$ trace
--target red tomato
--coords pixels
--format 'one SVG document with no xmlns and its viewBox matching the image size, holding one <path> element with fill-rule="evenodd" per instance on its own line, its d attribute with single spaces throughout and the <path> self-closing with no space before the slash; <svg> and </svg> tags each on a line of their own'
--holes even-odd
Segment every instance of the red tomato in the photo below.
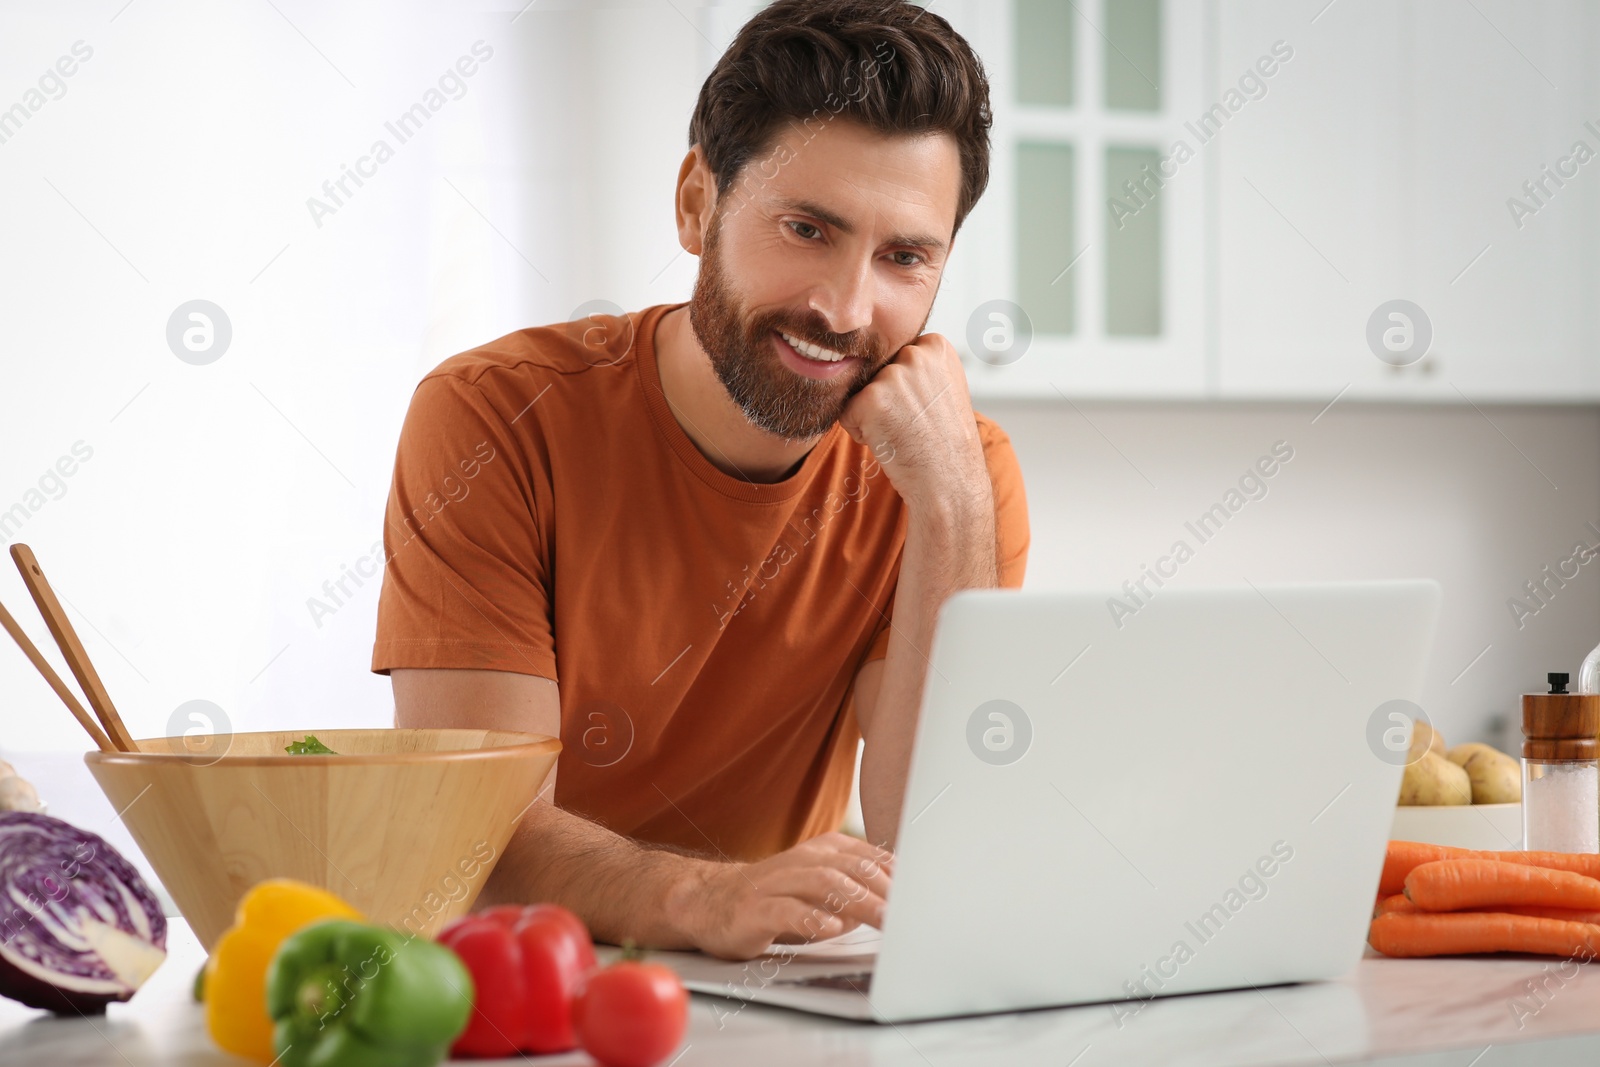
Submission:
<svg viewBox="0 0 1600 1067">
<path fill-rule="evenodd" d="M 577 1045 L 571 1019 L 573 1002 L 596 964 L 592 943 L 582 921 L 562 907 L 547 904 L 498 906 L 453 920 L 436 939 L 459 954 L 472 977 L 477 991 L 472 1016 L 451 1049 L 454 1055 L 507 1057 L 523 1051 L 540 1054 L 571 1050 Z"/>
<path fill-rule="evenodd" d="M 682 1042 L 687 1023 L 689 995 L 673 970 L 659 964 L 624 961 L 594 973 L 573 1006 L 573 1022 L 582 1048 L 605 1067 L 648 1067 L 661 1062 Z"/>
</svg>

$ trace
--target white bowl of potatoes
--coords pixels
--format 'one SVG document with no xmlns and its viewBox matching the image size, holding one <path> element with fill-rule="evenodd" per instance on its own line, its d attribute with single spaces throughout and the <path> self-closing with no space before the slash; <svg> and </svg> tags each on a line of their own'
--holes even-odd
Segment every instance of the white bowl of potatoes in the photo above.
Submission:
<svg viewBox="0 0 1600 1067">
<path fill-rule="evenodd" d="M 1522 848 L 1521 794 L 1522 772 L 1519 760 L 1486 744 L 1471 742 L 1447 748 L 1441 735 L 1427 723 L 1416 722 L 1390 837 L 1394 839 L 1487 850 L 1516 850 Z"/>
</svg>

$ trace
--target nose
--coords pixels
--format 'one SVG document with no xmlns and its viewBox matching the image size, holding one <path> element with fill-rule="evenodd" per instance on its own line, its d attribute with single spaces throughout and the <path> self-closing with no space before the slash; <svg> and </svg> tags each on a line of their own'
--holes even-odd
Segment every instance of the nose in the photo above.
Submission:
<svg viewBox="0 0 1600 1067">
<path fill-rule="evenodd" d="M 838 335 L 848 335 L 871 325 L 874 298 L 872 262 L 869 258 L 839 267 L 839 272 L 826 282 L 815 287 L 809 299 L 809 307 L 823 317 L 831 331 Z"/>
</svg>

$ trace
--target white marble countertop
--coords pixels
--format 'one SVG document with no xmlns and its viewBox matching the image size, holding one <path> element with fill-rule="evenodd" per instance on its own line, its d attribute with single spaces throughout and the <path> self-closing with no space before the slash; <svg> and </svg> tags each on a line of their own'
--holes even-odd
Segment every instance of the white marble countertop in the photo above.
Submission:
<svg viewBox="0 0 1600 1067">
<path fill-rule="evenodd" d="M 1110 1008 L 1100 1005 L 894 1026 L 837 1021 L 695 994 L 686 1045 L 676 1067 L 812 1064 L 903 1065 L 910 1067 L 1004 1064 L 1086 1067 L 1139 1064 L 1204 1065 L 1324 1064 L 1374 1061 L 1424 1067 L 1501 1067 L 1526 1063 L 1549 1067 L 1600 1062 L 1600 971 L 1531 956 L 1393 961 L 1370 954 L 1340 981 L 1157 999 L 1120 1027 Z M 213 1046 L 189 990 L 204 953 L 185 922 L 171 919 L 168 960 L 129 1003 L 111 1005 L 103 1018 L 58 1018 L 0 999 L 0 1065 L 166 1067 L 245 1064 Z M 538 1058 L 550 1067 L 592 1063 L 584 1054 Z M 1529 982 L 1544 983 L 1539 998 L 1530 994 Z"/>
</svg>

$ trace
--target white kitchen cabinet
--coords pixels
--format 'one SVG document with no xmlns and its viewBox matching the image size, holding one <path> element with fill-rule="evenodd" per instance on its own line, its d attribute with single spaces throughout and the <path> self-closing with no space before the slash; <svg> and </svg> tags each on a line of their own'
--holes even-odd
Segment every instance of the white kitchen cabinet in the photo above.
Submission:
<svg viewBox="0 0 1600 1067">
<path fill-rule="evenodd" d="M 1228 0 L 1218 6 L 1218 79 L 1223 85 L 1275 39 L 1290 41 L 1295 53 L 1264 98 L 1236 117 L 1217 142 L 1216 235 L 1218 382 L 1219 396 L 1382 399 L 1575 400 L 1600 398 L 1600 359 L 1596 359 L 1596 223 L 1600 202 L 1600 111 L 1589 54 L 1600 30 L 1600 10 L 1578 0 L 1469 4 L 1344 0 L 1328 6 Z M 1380 360 L 1368 346 L 1368 320 L 1379 305 L 1398 298 L 1415 302 L 1432 324 L 1430 355 L 1404 368 Z M 1535 210 L 1514 219 L 1507 202 L 1515 195 Z M 1580 165 L 1572 149 L 1581 140 L 1597 156 Z M 1526 181 L 1544 182 L 1537 201 L 1523 188 Z"/>
<path fill-rule="evenodd" d="M 951 3 L 950 15 L 984 57 L 996 102 L 991 186 L 964 229 L 930 327 L 957 339 L 976 395 L 1168 398 L 1590 402 L 1600 398 L 1600 130 L 1600 75 L 1589 57 L 1600 38 L 1600 6 L 1586 0 L 1304 0 L 1220 0 L 1160 3 L 1160 104 L 1144 113 L 1108 106 L 1106 30 L 1121 11 L 1149 0 L 1097 0 L 1066 6 L 1074 29 L 1059 61 L 1071 99 L 1043 107 L 1022 89 L 1047 65 L 1023 24 L 1046 0 L 1011 0 L 992 4 Z M 1180 139 L 1196 151 L 1158 193 L 1160 328 L 1141 336 L 1118 336 L 1110 321 L 1108 150 L 1123 146 L 1171 153 Z M 1038 308 L 1026 281 L 1046 259 L 1063 269 L 1056 289 L 1072 288 L 1070 323 L 1037 328 L 1025 357 L 995 366 L 971 343 L 967 322 L 989 301 L 1002 298 Z M 1417 305 L 1427 321 L 1379 319 L 1377 334 L 1397 325 L 1432 333 L 1427 353 L 1374 354 L 1368 328 L 1380 306 L 1399 299 Z M 1028 151 L 1057 148 L 1064 217 L 1026 210 Z M 1029 257 L 1042 240 L 1058 255 Z M 1195 128 L 1207 113 L 1221 129 Z"/>
<path fill-rule="evenodd" d="M 1596 352 L 1597 220 L 1600 216 L 1600 112 L 1592 54 L 1600 35 L 1600 8 L 1587 0 L 1534 3 L 1465 6 L 1430 4 L 1416 7 L 1416 144 L 1410 188 L 1417 254 L 1410 266 L 1420 303 L 1433 317 L 1439 365 L 1437 375 L 1474 398 L 1555 400 L 1600 397 L 1600 360 Z M 1507 208 L 1513 197 L 1535 207 L 1523 184 L 1532 182 L 1544 205 L 1531 215 Z M 1456 280 L 1472 257 L 1483 257 Z"/>
</svg>

